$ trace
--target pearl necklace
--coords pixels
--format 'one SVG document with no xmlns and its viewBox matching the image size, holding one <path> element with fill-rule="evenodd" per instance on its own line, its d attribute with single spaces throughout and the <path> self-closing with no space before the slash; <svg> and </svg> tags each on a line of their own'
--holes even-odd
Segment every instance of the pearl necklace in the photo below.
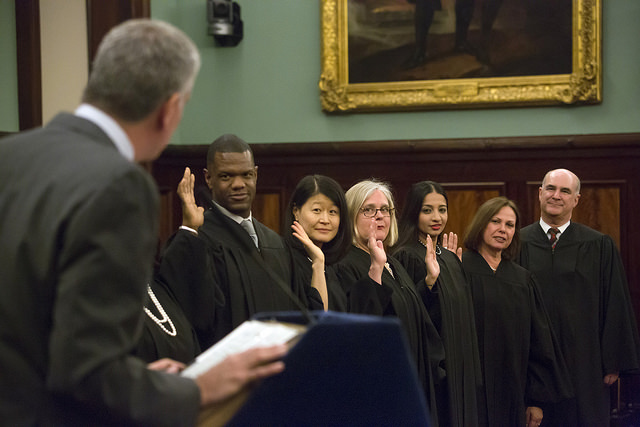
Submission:
<svg viewBox="0 0 640 427">
<path fill-rule="evenodd" d="M 147 292 L 158 311 L 162 315 L 162 319 L 160 319 L 153 314 L 147 307 L 143 307 L 146 314 L 166 333 L 171 336 L 177 336 L 177 330 L 155 295 L 149 285 L 147 285 Z M 167 329 L 164 324 L 167 323 L 170 328 L 171 329 Z"/>
<path fill-rule="evenodd" d="M 395 277 L 393 271 L 391 268 L 390 264 L 387 262 L 385 262 L 384 267 L 390 274 L 394 279 Z"/>
<path fill-rule="evenodd" d="M 435 248 L 435 252 L 437 256 L 441 255 L 442 252 L 440 246 L 436 244 Z M 426 242 L 425 244 L 421 239 L 418 239 L 419 243 L 426 248 L 427 248 Z"/>
</svg>

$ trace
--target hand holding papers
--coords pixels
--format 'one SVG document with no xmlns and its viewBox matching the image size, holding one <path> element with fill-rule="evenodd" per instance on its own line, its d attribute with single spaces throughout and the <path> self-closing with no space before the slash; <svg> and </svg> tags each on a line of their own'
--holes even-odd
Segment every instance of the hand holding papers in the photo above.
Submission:
<svg viewBox="0 0 640 427">
<path fill-rule="evenodd" d="M 201 387 L 202 403 L 213 403 L 206 406 L 201 412 L 198 424 L 204 426 L 222 426 L 228 421 L 248 397 L 251 386 L 255 381 L 276 374 L 284 369 L 284 365 L 276 360 L 284 356 L 283 351 L 277 349 L 284 344 L 291 346 L 306 329 L 304 326 L 268 321 L 249 320 L 245 322 L 220 341 L 200 355 L 195 361 L 180 374 L 183 376 L 195 379 L 199 385 L 206 381 L 210 384 Z M 204 395 L 205 391 L 215 389 L 222 398 Z M 270 356 L 274 351 L 278 352 L 276 357 Z"/>
<path fill-rule="evenodd" d="M 266 347 L 281 344 L 285 344 L 298 337 L 303 333 L 306 328 L 304 326 L 274 322 L 267 322 L 255 320 L 250 320 L 244 322 L 224 338 L 197 357 L 193 364 L 192 364 L 182 371 L 181 375 L 190 378 L 195 378 L 219 363 L 227 357 L 232 354 L 240 353 L 251 348 Z"/>
</svg>

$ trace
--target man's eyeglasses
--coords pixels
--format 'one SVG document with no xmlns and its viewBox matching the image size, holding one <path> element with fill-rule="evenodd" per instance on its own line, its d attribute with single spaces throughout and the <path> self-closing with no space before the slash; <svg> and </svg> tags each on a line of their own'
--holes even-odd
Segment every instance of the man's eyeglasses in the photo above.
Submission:
<svg viewBox="0 0 640 427">
<path fill-rule="evenodd" d="M 395 209 L 387 206 L 380 207 L 382 208 L 366 207 L 362 208 L 361 211 L 365 217 L 371 218 L 376 216 L 379 210 L 383 217 L 388 217 L 392 214 Z"/>
</svg>

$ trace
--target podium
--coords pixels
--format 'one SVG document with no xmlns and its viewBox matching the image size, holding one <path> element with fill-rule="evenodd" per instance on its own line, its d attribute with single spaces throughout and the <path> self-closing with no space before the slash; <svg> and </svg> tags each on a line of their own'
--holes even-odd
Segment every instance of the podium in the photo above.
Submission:
<svg viewBox="0 0 640 427">
<path fill-rule="evenodd" d="M 329 312 L 312 312 L 316 321 L 284 358 L 285 372 L 265 380 L 253 390 L 245 402 L 229 420 L 228 426 L 260 425 L 265 426 L 336 426 L 340 425 L 359 426 L 429 426 L 429 418 L 423 391 L 408 351 L 408 346 L 399 322 L 396 318 Z M 291 323 L 307 323 L 300 313 L 274 313 L 260 315 L 257 319 L 271 319 Z"/>
</svg>

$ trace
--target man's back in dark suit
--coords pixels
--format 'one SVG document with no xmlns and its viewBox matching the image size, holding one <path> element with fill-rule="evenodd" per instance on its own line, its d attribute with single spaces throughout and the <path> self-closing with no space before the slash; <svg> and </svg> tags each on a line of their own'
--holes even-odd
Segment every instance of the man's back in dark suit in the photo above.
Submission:
<svg viewBox="0 0 640 427">
<path fill-rule="evenodd" d="M 198 50 L 184 34 L 167 24 L 145 20 L 128 22 L 111 30 L 99 48 L 90 80 L 76 115 L 60 114 L 45 127 L 0 140 L 0 380 L 0 418 L 5 425 L 163 425 L 193 424 L 202 399 L 197 385 L 192 380 L 148 369 L 145 363 L 129 355 L 141 331 L 145 286 L 149 279 L 157 238 L 158 193 L 149 175 L 133 161 L 149 161 L 156 157 L 168 142 L 177 123 L 199 66 Z M 176 60 L 151 77 L 147 70 L 165 63 L 167 57 Z M 123 60 L 127 55 L 134 63 Z"/>
</svg>

